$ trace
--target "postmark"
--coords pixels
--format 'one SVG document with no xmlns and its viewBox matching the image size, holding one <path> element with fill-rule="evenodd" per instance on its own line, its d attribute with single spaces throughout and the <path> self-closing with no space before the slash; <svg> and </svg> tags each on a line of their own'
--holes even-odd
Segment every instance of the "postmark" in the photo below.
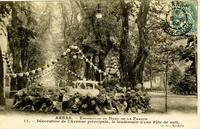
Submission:
<svg viewBox="0 0 200 129">
<path fill-rule="evenodd" d="M 174 36 L 178 36 L 185 35 L 185 34 L 192 35 L 197 34 L 197 4 L 199 3 L 195 2 L 177 1 L 175 1 L 171 3 L 172 7 L 171 8 L 168 12 L 166 16 L 165 23 L 164 21 L 163 27 L 162 25 L 164 31 L 169 34 Z"/>
</svg>

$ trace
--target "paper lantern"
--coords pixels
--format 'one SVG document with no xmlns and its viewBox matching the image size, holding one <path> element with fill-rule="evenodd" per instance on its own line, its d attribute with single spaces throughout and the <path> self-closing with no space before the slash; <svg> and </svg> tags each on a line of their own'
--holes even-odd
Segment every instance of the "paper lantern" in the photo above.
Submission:
<svg viewBox="0 0 200 129">
<path fill-rule="evenodd" d="M 80 58 L 78 59 L 83 59 L 83 56 L 81 55 L 77 56 Z"/>
<path fill-rule="evenodd" d="M 32 70 L 31 73 L 34 74 L 35 74 L 35 70 Z"/>
<path fill-rule="evenodd" d="M 63 52 L 63 56 L 66 56 L 67 52 Z"/>
<path fill-rule="evenodd" d="M 94 66 L 94 69 L 97 70 L 98 69 L 97 66 Z"/>
<path fill-rule="evenodd" d="M 78 47 L 76 46 L 74 46 L 74 49 L 78 49 Z"/>
<path fill-rule="evenodd" d="M 74 49 L 74 45 L 71 45 L 70 48 L 73 49 Z"/>
<path fill-rule="evenodd" d="M 93 63 L 91 62 L 88 64 L 91 66 L 93 66 Z"/>
<path fill-rule="evenodd" d="M 15 78 L 17 77 L 17 74 L 12 74 L 12 77 Z"/>
<path fill-rule="evenodd" d="M 42 69 L 40 68 L 36 69 L 40 72 Z"/>
<path fill-rule="evenodd" d="M 67 49 L 66 52 L 68 53 L 72 50 L 69 49 Z"/>
<path fill-rule="evenodd" d="M 82 50 L 79 50 L 78 53 L 82 53 Z"/>
<path fill-rule="evenodd" d="M 76 60 L 77 56 L 78 55 L 73 55 L 73 59 L 74 57 Z"/>
<path fill-rule="evenodd" d="M 18 73 L 19 77 L 23 77 L 23 73 L 19 73 L 19 75 Z"/>
</svg>

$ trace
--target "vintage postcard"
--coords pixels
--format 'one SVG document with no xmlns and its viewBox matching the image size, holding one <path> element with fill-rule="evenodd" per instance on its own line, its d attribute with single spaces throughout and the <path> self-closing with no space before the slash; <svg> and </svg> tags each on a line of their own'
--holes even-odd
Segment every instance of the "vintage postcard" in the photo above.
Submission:
<svg viewBox="0 0 200 129">
<path fill-rule="evenodd" d="M 199 69 L 198 65 L 199 15 L 199 4 L 197 0 L 184 0 L 180 1 L 174 0 L 167 1 L 161 0 L 67 0 L 63 1 L 0 1 L 0 129 L 35 129 L 76 128 L 80 129 L 85 128 L 97 129 L 116 128 L 131 128 L 140 129 L 144 128 L 161 129 L 200 129 L 199 122 L 199 114 L 198 75 Z"/>
</svg>

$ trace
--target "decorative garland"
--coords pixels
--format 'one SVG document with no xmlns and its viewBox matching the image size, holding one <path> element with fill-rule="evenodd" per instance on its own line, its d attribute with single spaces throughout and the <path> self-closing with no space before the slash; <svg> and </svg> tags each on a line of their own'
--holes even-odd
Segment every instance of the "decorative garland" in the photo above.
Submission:
<svg viewBox="0 0 200 129">
<path fill-rule="evenodd" d="M 41 74 L 30 77 L 28 77 L 32 80 L 33 80 L 44 77 L 49 74 L 53 72 L 51 71 L 55 68 L 54 67 L 52 68 L 45 71 L 44 70 L 42 74 L 41 72 Z"/>
<path fill-rule="evenodd" d="M 65 71 L 66 69 L 66 72 L 71 74 L 81 79 L 82 81 L 84 78 L 77 74 L 73 72 L 61 64 L 60 63 L 60 67 L 62 67 Z M 104 81 L 98 82 L 101 84 L 109 77 L 111 76 L 105 76 L 107 77 L 102 80 Z"/>
<path fill-rule="evenodd" d="M 63 55 L 62 53 L 61 57 L 65 57 L 69 52 L 72 52 L 72 50 L 76 51 L 72 53 L 74 54 L 73 57 L 73 58 L 77 59 L 75 58 L 84 59 L 88 64 L 89 62 L 89 65 L 93 68 L 95 69 L 93 70 L 100 72 L 98 73 L 103 73 L 103 76 L 112 76 L 107 73 L 103 71 L 93 64 L 94 63 L 90 61 L 83 53 L 81 49 L 77 46 L 75 46 L 71 45 L 66 51 L 67 52 L 63 52 Z"/>
<path fill-rule="evenodd" d="M 84 78 L 70 70 L 61 64 L 60 63 L 61 66 L 66 72 L 71 74 L 78 78 L 82 79 L 83 81 Z"/>
<path fill-rule="evenodd" d="M 103 76 L 107 76 L 110 77 L 112 76 L 107 73 L 103 71 L 93 64 L 94 63 L 90 61 L 83 53 L 78 46 L 71 45 L 61 56 L 61 57 L 65 57 L 67 54 L 71 52 L 73 55 L 74 53 L 73 58 L 77 59 L 76 58 L 84 59 L 93 69 L 94 67 L 94 70 L 99 72 L 101 74 L 102 72 Z M 16 78 L 17 76 L 22 77 L 25 75 L 26 76 L 33 75 L 44 70 L 45 68 L 38 68 L 31 71 L 18 73 L 14 73 L 13 71 L 9 60 L 8 57 L 5 57 L 5 58 L 7 65 L 8 69 L 9 67 L 10 73 L 11 74 L 8 74 L 9 77 Z M 59 60 L 60 62 L 60 58 L 58 58 L 51 62 L 53 64 L 51 65 L 55 65 Z M 77 75 L 71 71 L 71 73 L 80 78 L 82 79 L 84 78 L 82 78 L 78 75 Z M 40 77 L 42 76 L 36 75 L 35 79 L 36 78 Z M 73 50 L 77 51 L 75 52 L 71 51 Z M 46 66 L 49 67 L 51 66 L 49 65 Z M 70 71 L 67 68 L 68 72 Z M 49 68 L 46 68 L 46 70 L 47 69 Z"/>
<path fill-rule="evenodd" d="M 30 71 L 17 73 L 14 73 L 9 60 L 8 57 L 3 58 L 5 59 L 7 64 L 8 70 L 11 72 L 5 76 L 8 76 L 14 78 L 18 77 L 17 76 L 21 77 L 25 76 L 30 77 L 28 76 L 33 76 L 33 75 L 37 76 L 39 75 L 34 75 L 42 71 L 46 70 L 47 71 L 51 70 L 51 66 L 49 65 L 47 65 L 47 68 L 38 68 Z M 58 59 L 53 61 L 52 62 L 52 66 L 57 62 L 60 60 Z"/>
</svg>

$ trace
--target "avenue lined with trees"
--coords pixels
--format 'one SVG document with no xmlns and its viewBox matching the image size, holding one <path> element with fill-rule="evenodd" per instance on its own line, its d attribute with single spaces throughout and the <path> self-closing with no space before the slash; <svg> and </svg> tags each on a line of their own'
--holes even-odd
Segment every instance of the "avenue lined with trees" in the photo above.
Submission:
<svg viewBox="0 0 200 129">
<path fill-rule="evenodd" d="M 72 86 L 77 79 L 97 81 L 100 87 L 105 88 L 107 92 L 115 92 L 111 89 L 120 88 L 116 91 L 121 92 L 123 88 L 126 88 L 126 92 L 122 92 L 127 95 L 129 90 L 138 91 L 138 83 L 141 91 L 146 93 L 144 85 L 145 80 L 150 82 L 150 91 L 154 89 L 153 84 L 153 79 L 158 76 L 163 76 L 162 82 L 167 91 L 176 94 L 193 95 L 197 95 L 197 36 L 187 34 L 174 36 L 167 33 L 163 30 L 163 26 L 166 16 L 172 6 L 170 2 L 149 0 L 103 0 L 99 1 L 91 0 L 70 1 L 48 2 L 0 2 L 0 25 L 2 32 L 6 30 L 7 43 L 8 48 L 5 52 L 1 50 L 0 55 L 0 105 L 5 105 L 4 77 L 10 78 L 10 91 L 17 91 L 27 87 L 32 83 L 42 84 L 42 71 L 46 71 L 46 75 L 50 71 L 56 83 L 62 86 Z M 10 92 L 9 97 L 14 97 L 16 92 Z M 55 79 L 54 74 L 55 73 L 62 77 L 56 78 Z M 6 63 L 6 73 L 4 73 L 4 63 Z M 144 113 L 146 109 L 140 109 Z M 52 68 L 55 66 L 63 68 Z M 1 46 L 6 45 L 1 42 Z"/>
</svg>

